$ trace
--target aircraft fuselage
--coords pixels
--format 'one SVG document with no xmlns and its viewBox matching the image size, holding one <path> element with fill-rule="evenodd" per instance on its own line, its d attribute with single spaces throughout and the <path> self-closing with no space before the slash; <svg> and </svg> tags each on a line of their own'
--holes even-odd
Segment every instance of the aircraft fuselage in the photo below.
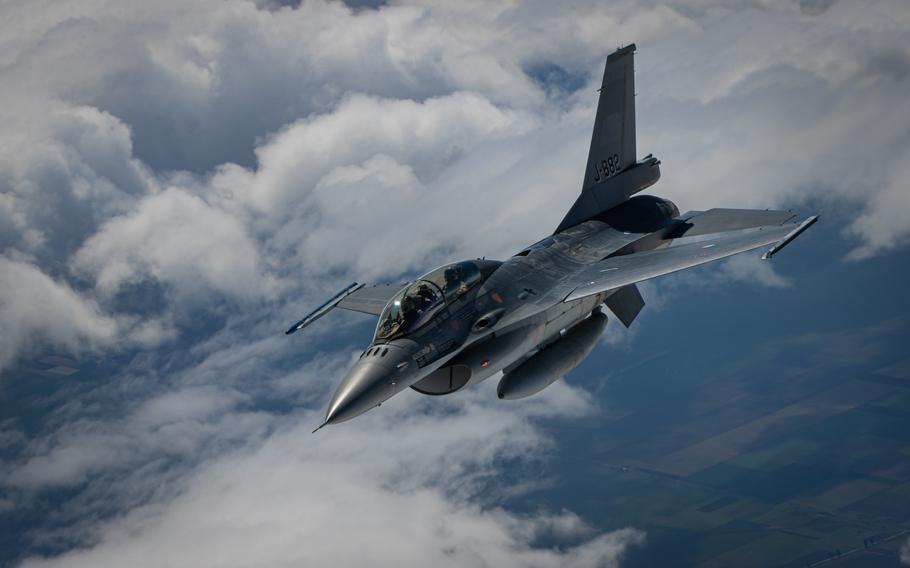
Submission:
<svg viewBox="0 0 910 568">
<path fill-rule="evenodd" d="M 381 337 L 382 317 L 375 337 L 342 383 L 329 406 L 327 423 L 342 422 L 378 405 L 409 386 L 425 394 L 447 394 L 482 381 L 501 371 L 508 372 L 535 355 L 590 316 L 611 294 L 607 292 L 568 302 L 564 299 L 576 284 L 573 279 L 579 271 L 619 251 L 637 251 L 668 246 L 670 239 L 648 238 L 654 233 L 636 233 L 617 230 L 601 220 L 590 220 L 533 244 L 504 262 L 482 260 L 466 261 L 481 264 L 489 275 L 467 293 L 441 308 L 427 324 L 405 337 Z M 673 219 L 669 215 L 657 230 L 663 230 Z M 643 202 L 656 199 L 642 195 Z M 667 212 L 677 213 L 675 206 Z"/>
</svg>

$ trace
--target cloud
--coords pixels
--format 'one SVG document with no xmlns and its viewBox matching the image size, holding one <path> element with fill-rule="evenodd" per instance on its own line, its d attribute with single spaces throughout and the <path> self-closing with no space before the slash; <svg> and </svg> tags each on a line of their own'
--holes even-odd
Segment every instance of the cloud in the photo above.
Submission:
<svg viewBox="0 0 910 568">
<path fill-rule="evenodd" d="M 901 562 L 905 564 L 910 565 L 910 538 L 901 548 L 900 551 L 900 558 Z"/>
<path fill-rule="evenodd" d="M 859 239 L 859 257 L 901 245 L 908 229 L 892 212 L 906 206 L 899 168 L 909 141 L 880 108 L 901 114 L 908 77 L 900 3 L 883 1 L 868 11 L 844 3 L 758 5 L 734 9 L 722 2 L 672 2 L 646 9 L 628 1 L 606 7 L 586 2 L 570 10 L 540 5 L 508 6 L 481 14 L 463 4 L 382 5 L 378 10 L 353 10 L 341 4 L 312 1 L 291 9 L 260 11 L 252 3 L 163 3 L 153 10 L 97 10 L 91 3 L 57 4 L 23 26 L 40 43 L 15 35 L 9 42 L 14 101 L 24 107 L 24 93 L 66 98 L 129 124 L 136 159 L 160 171 L 183 168 L 203 175 L 214 168 L 256 170 L 256 189 L 227 188 L 243 202 L 280 210 L 291 202 L 291 213 L 308 200 L 296 200 L 333 168 L 360 164 L 382 152 L 414 171 L 424 183 L 447 179 L 469 164 L 479 171 L 462 182 L 475 186 L 490 184 L 491 175 L 473 161 L 485 150 L 490 161 L 515 159 L 506 149 L 479 143 L 500 123 L 466 137 L 445 130 L 469 132 L 483 106 L 534 130 L 529 137 L 518 127 L 503 132 L 514 148 L 561 156 L 562 167 L 533 168 L 538 177 L 559 180 L 560 199 L 539 203 L 530 221 L 551 224 L 548 205 L 569 204 L 580 171 L 594 99 L 583 95 L 594 84 L 606 51 L 603 38 L 632 36 L 639 44 L 639 145 L 664 158 L 665 179 L 659 188 L 685 206 L 793 204 L 810 196 L 822 201 L 832 197 L 854 205 L 860 213 L 847 234 Z M 525 71 L 543 63 L 589 79 L 569 100 L 549 99 L 546 88 Z M 453 102 L 472 103 L 475 110 L 464 114 L 467 131 L 447 118 Z M 78 52 L 81 72 L 54 74 L 53 82 L 32 72 L 36 68 L 66 69 Z M 277 228 L 300 227 L 319 213 L 285 215 Z M 541 179 L 524 188 L 525 196 L 549 191 Z M 569 104 L 570 114 L 560 115 L 547 110 Z M 11 14 L 25 16 L 27 4 L 16 4 Z M 558 150 L 566 138 L 577 152 Z M 528 116 L 542 116 L 539 127 Z"/>
<path fill-rule="evenodd" d="M 673 40 L 653 46 L 656 64 L 645 74 L 645 55 L 640 56 L 639 143 L 651 138 L 650 149 L 663 159 L 662 191 L 686 208 L 698 209 L 718 205 L 763 207 L 800 205 L 810 199 L 821 206 L 837 203 L 851 206 L 858 219 L 845 232 L 859 239 L 859 245 L 866 256 L 901 245 L 907 227 L 887 212 L 909 205 L 896 198 L 892 176 L 899 176 L 909 138 L 889 120 L 890 112 L 907 104 L 897 93 L 910 79 L 906 64 L 910 56 L 893 23 L 907 17 L 905 11 L 885 2 L 877 4 L 877 10 L 867 13 L 841 1 L 820 16 L 804 19 L 784 10 L 750 8 L 739 11 L 718 10 L 699 19 L 704 27 L 672 56 L 681 58 L 681 65 L 671 64 L 670 48 L 680 47 Z M 894 193 L 888 208 L 876 203 Z M 766 39 L 773 36 L 784 39 L 769 44 Z M 880 228 L 872 229 L 869 220 L 875 219 Z M 734 25 L 748 18 L 748 26 Z M 845 33 L 854 39 L 843 43 Z M 684 141 L 698 139 L 697 146 Z"/>
<path fill-rule="evenodd" d="M 847 258 L 851 260 L 862 260 L 906 244 L 910 235 L 910 230 L 903 222 L 903 211 L 910 209 L 910 164 L 910 151 L 900 158 L 895 170 L 890 174 L 883 187 L 871 200 L 869 208 L 855 219 L 849 226 L 849 232 L 860 237 L 866 243 L 850 251 Z"/>
<path fill-rule="evenodd" d="M 82 240 L 91 234 L 104 219 L 127 210 L 135 198 L 151 190 L 154 181 L 145 166 L 133 158 L 129 127 L 114 116 L 94 108 L 65 105 L 49 105 L 50 113 L 17 130 L 19 116 L 0 137 L 7 151 L 0 152 L 0 233 L 0 251 L 18 250 L 32 255 L 44 262 L 61 261 L 77 247 Z"/>
<path fill-rule="evenodd" d="M 68 422 L 66 427 L 30 447 L 31 455 L 8 470 L 5 481 L 8 486 L 32 491 L 57 488 L 78 487 L 105 475 L 129 476 L 128 469 L 136 466 L 147 473 L 150 465 L 165 458 L 194 458 L 198 461 L 217 449 L 204 446 L 217 439 L 220 444 L 229 445 L 241 439 L 258 437 L 256 421 L 262 422 L 266 417 L 237 410 L 229 416 L 224 416 L 243 400 L 239 393 L 205 386 L 180 388 L 154 396 L 142 402 L 125 418 L 98 421 L 83 417 Z"/>
<path fill-rule="evenodd" d="M 600 535 L 568 511 L 515 514 L 487 495 L 534 490 L 521 469 L 546 456 L 550 442 L 539 421 L 590 412 L 588 396 L 559 382 L 536 398 L 507 408 L 489 405 L 492 384 L 444 400 L 402 395 L 355 423 L 313 438 L 307 432 L 353 352 L 350 319 L 312 330 L 304 344 L 276 336 L 296 314 L 348 280 L 393 280 L 457 258 L 506 256 L 551 231 L 578 193 L 604 56 L 621 43 L 637 42 L 638 147 L 663 159 L 663 180 L 653 191 L 673 198 L 682 208 L 812 206 L 854 212 L 844 235 L 856 245 L 849 258 L 859 261 L 906 245 L 910 140 L 899 116 L 908 115 L 910 14 L 901 0 L 882 0 L 871 5 L 818 1 L 734 4 L 722 0 L 556 4 L 428 2 L 356 10 L 339 2 L 268 3 L 210 1 L 143 4 L 98 1 L 20 2 L 3 7 L 11 23 L 0 35 L 0 317 L 0 366 L 44 349 L 123 355 L 92 377 L 41 400 L 38 424 L 1 472 L 13 506 L 35 512 L 46 494 L 63 489 L 64 501 L 27 535 L 61 556 L 28 561 L 35 564 L 151 562 L 163 550 L 175 564 L 337 561 L 340 524 L 356 529 L 379 563 L 417 563 L 419 557 L 450 563 L 610 565 L 643 536 L 632 530 Z M 765 265 L 735 258 L 709 278 L 746 278 L 779 287 L 788 282 Z M 554 538 L 560 548 L 541 548 L 537 540 Z M 664 288 L 645 296 L 653 309 Z"/>
<path fill-rule="evenodd" d="M 34 351 L 38 345 L 48 345 L 73 352 L 90 350 L 113 343 L 118 331 L 118 322 L 103 313 L 97 303 L 78 294 L 65 284 L 54 280 L 33 264 L 0 256 L 0 323 L 0 370 L 20 354 Z"/>
<path fill-rule="evenodd" d="M 149 279 L 171 285 L 178 294 L 200 297 L 213 292 L 243 299 L 269 297 L 276 283 L 262 274 L 257 246 L 249 237 L 242 223 L 228 214 L 207 204 L 200 198 L 176 188 L 168 188 L 139 202 L 133 212 L 112 219 L 87 240 L 73 259 L 77 267 L 93 276 L 99 290 L 107 294 L 113 294 L 125 285 Z"/>
<path fill-rule="evenodd" d="M 273 489 L 243 484 L 250 479 L 223 478 L 219 472 L 199 481 L 211 484 L 204 494 L 185 499 L 161 517 L 148 510 L 134 511 L 117 531 L 104 535 L 105 543 L 95 549 L 74 552 L 53 561 L 29 560 L 22 566 L 83 566 L 116 565 L 126 562 L 139 566 L 158 566 L 162 560 L 172 565 L 223 566 L 314 564 L 328 562 L 338 566 L 359 566 L 367 557 L 373 566 L 489 566 L 528 566 L 615 567 L 627 548 L 642 543 L 643 534 L 627 528 L 562 549 L 529 547 L 526 536 L 546 526 L 550 517 L 513 517 L 501 511 L 485 512 L 470 508 L 454 508 L 431 491 L 391 496 L 370 485 L 360 485 L 343 494 L 332 494 L 334 507 L 323 508 L 319 500 L 311 504 L 306 500 L 312 493 L 298 490 L 303 482 L 315 485 L 308 476 L 295 481 L 289 477 L 302 471 L 277 469 L 264 474 L 260 481 L 271 484 Z M 341 516 L 333 513 L 350 508 L 360 511 L 350 522 L 336 523 Z M 219 492 L 240 489 L 240 498 L 227 501 L 219 498 Z M 199 512 L 205 508 L 213 514 L 200 518 Z M 293 483 L 298 491 L 284 493 Z M 362 480 L 345 478 L 347 483 L 358 483 Z M 358 506 L 369 501 L 370 507 Z"/>
<path fill-rule="evenodd" d="M 84 355 L 135 348 L 152 348 L 172 340 L 178 332 L 167 319 L 148 316 L 141 318 L 106 311 L 91 295 L 72 288 L 67 283 L 44 272 L 27 257 L 11 258 L 0 255 L 0 351 L 0 371 L 5 370 L 19 358 L 52 349 L 77 355 Z"/>
<path fill-rule="evenodd" d="M 529 115 L 494 106 L 487 98 L 470 93 L 458 92 L 444 97 L 432 98 L 422 102 L 380 99 L 357 96 L 346 99 L 329 113 L 302 120 L 284 129 L 257 150 L 259 165 L 254 187 L 238 195 L 248 199 L 258 208 L 269 210 L 289 205 L 288 200 L 294 196 L 293 186 L 314 187 L 320 178 L 340 166 L 360 163 L 378 154 L 388 155 L 419 168 L 419 176 L 425 179 L 435 179 L 451 164 L 464 156 L 471 144 L 522 133 L 534 124 Z"/>
<path fill-rule="evenodd" d="M 533 536 L 565 521 L 554 515 L 515 516 L 500 509 L 487 510 L 452 500 L 429 488 L 388 489 L 386 483 L 398 484 L 397 477 L 418 475 L 409 460 L 399 461 L 409 444 L 392 448 L 385 456 L 356 441 L 336 436 L 315 448 L 305 428 L 297 428 L 277 436 L 250 455 L 230 456 L 202 470 L 190 482 L 183 493 L 165 507 L 143 506 L 101 530 L 98 545 L 46 561 L 31 559 L 22 566 L 160 565 L 231 566 L 308 564 L 359 565 L 367 558 L 376 566 L 486 566 L 614 566 L 628 546 L 642 543 L 642 533 L 628 529 L 588 539 L 563 549 L 535 548 L 529 543 Z M 325 446 L 345 447 L 343 453 Z"/>
<path fill-rule="evenodd" d="M 126 291 L 160 284 L 179 309 L 229 300 L 274 299 L 279 291 L 310 301 L 309 292 L 351 277 L 393 279 L 460 256 L 506 256 L 552 227 L 575 196 L 587 142 L 606 37 L 630 37 L 639 43 L 639 146 L 663 158 L 664 180 L 656 189 L 684 207 L 793 205 L 811 199 L 857 210 L 856 220 L 844 230 L 858 243 L 850 258 L 864 258 L 903 245 L 910 227 L 897 212 L 905 208 L 906 134 L 881 108 L 901 114 L 909 68 L 899 3 L 881 2 L 875 10 L 860 10 L 846 3 L 732 7 L 725 4 L 672 2 L 644 9 L 634 3 L 581 3 L 569 10 L 528 3 L 479 12 L 460 4 L 389 5 L 366 11 L 314 0 L 289 9 L 259 10 L 252 3 L 161 3 L 143 10 L 103 9 L 92 3 L 57 3 L 30 19 L 28 3 L 14 3 L 9 12 L 22 28 L 7 37 L 8 88 L 4 90 L 4 147 L 22 150 L 1 153 L 0 246 L 73 268 L 62 279 L 91 278 L 97 291 L 122 300 Z M 543 64 L 579 79 L 575 93 L 555 90 L 532 72 Z M 758 277 L 774 286 L 784 282 L 765 268 Z M 187 254 L 175 254 L 168 244 L 178 240 Z"/>
<path fill-rule="evenodd" d="M 204 371 L 214 356 L 228 356 L 229 348 L 215 352 L 181 374 L 183 381 L 197 386 L 172 387 L 141 402 L 119 419 L 101 418 L 70 423 L 51 439 L 31 441 L 32 456 L 6 473 L 5 482 L 20 500 L 35 491 L 64 487 L 79 491 L 80 498 L 57 509 L 62 526 L 42 536 L 44 544 L 75 540 L 93 543 L 54 557 L 27 559 L 22 566 L 66 566 L 169 563 L 176 565 L 250 565 L 330 562 L 336 565 L 357 565 L 367 558 L 376 565 L 448 565 L 615 566 L 628 547 L 643 544 L 644 534 L 632 528 L 601 534 L 569 511 L 514 514 L 498 504 L 537 469 L 533 465 L 553 442 L 530 421 L 549 416 L 566 417 L 582 415 L 592 410 L 587 395 L 562 383 L 504 413 L 492 393 L 493 383 L 447 400 L 425 398 L 413 393 L 383 404 L 383 412 L 367 414 L 362 420 L 310 435 L 321 409 L 284 416 L 250 410 L 251 399 L 232 388 L 231 381 L 241 379 L 245 369 L 236 369 L 229 377 Z M 296 381 L 303 383 L 316 379 L 322 366 L 314 361 Z M 538 546 L 540 539 L 561 544 L 558 548 Z M 508 464 L 509 483 L 502 486 L 504 464 Z"/>
<path fill-rule="evenodd" d="M 315 117 L 286 128 L 257 151 L 260 165 L 256 172 L 227 168 L 212 183 L 264 215 L 270 226 L 278 227 L 270 241 L 277 250 L 293 249 L 292 261 L 330 271 L 343 267 L 359 277 L 394 276 L 396 271 L 419 270 L 430 255 L 450 254 L 465 247 L 473 229 L 485 221 L 488 215 L 479 215 L 478 200 L 491 202 L 489 210 L 499 216 L 510 192 L 494 197 L 471 177 L 470 184 L 458 185 L 466 157 L 480 156 L 481 149 L 514 140 L 534 126 L 535 121 L 528 115 L 498 108 L 485 99 L 466 92 L 419 103 L 354 97 L 329 114 Z M 476 164 L 502 170 L 515 162 L 513 157 L 508 162 Z M 431 241 L 413 238 L 415 234 L 434 234 Z M 439 216 L 443 210 L 451 216 L 449 221 L 441 224 Z M 387 262 L 390 252 L 398 261 L 393 267 Z"/>
<path fill-rule="evenodd" d="M 762 260 L 757 254 L 743 255 L 733 257 L 721 264 L 716 275 L 720 281 L 737 280 L 760 284 L 764 286 L 775 288 L 785 288 L 791 286 L 791 281 L 776 272 L 772 263 Z"/>
</svg>

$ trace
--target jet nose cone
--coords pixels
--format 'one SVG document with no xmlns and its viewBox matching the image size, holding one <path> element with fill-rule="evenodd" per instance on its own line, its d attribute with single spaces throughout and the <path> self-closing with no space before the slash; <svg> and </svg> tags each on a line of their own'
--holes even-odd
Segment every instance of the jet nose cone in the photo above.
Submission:
<svg viewBox="0 0 910 568">
<path fill-rule="evenodd" d="M 345 421 L 359 415 L 384 401 L 390 394 L 389 369 L 375 361 L 359 361 L 344 379 L 332 398 L 327 411 L 326 423 L 333 424 Z"/>
<path fill-rule="evenodd" d="M 349 420 L 378 405 L 406 386 L 401 383 L 414 363 L 410 361 L 410 350 L 394 345 L 386 345 L 368 349 L 366 354 L 360 358 L 339 386 L 332 398 L 328 407 L 325 424 L 335 424 Z"/>
</svg>

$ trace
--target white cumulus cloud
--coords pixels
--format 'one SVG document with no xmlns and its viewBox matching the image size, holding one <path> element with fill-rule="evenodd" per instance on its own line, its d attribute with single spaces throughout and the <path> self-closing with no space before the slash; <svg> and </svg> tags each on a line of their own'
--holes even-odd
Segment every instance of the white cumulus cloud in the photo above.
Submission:
<svg viewBox="0 0 910 568">
<path fill-rule="evenodd" d="M 636 42 L 638 148 L 663 159 L 663 180 L 650 191 L 673 198 L 683 210 L 713 207 L 821 207 L 849 213 L 844 232 L 857 262 L 905 246 L 910 238 L 909 139 L 902 116 L 910 116 L 910 11 L 904 1 L 731 3 L 724 0 L 548 3 L 418 2 L 355 10 L 339 2 L 308 0 L 292 6 L 236 1 L 13 0 L 5 3 L 0 49 L 0 369 L 42 349 L 130 355 L 44 417 L 30 440 L 12 425 L 3 431 L 22 451 L 3 464 L 4 510 L 38 504 L 47 490 L 65 489 L 71 496 L 37 536 L 78 550 L 26 561 L 28 565 L 217 564 L 247 565 L 362 564 L 364 556 L 382 565 L 466 564 L 611 566 L 643 536 L 632 529 L 602 535 L 568 511 L 513 514 L 478 489 L 511 496 L 547 480 L 527 480 L 508 488 L 501 461 L 545 459 L 549 441 L 536 422 L 547 416 L 572 417 L 591 411 L 587 395 L 560 382 L 535 399 L 502 410 L 486 387 L 443 401 L 403 394 L 356 422 L 310 436 L 317 412 L 354 351 L 331 341 L 349 328 L 313 330 L 309 343 L 289 343 L 274 334 L 342 282 L 399 278 L 460 257 L 503 257 L 549 233 L 578 195 L 604 57 L 619 44 Z M 736 259 L 715 273 L 784 287 L 788 281 L 764 265 Z M 559 549 L 536 546 L 541 535 L 560 541 Z M 358 534 L 360 549 L 343 545 L 349 534 Z"/>
<path fill-rule="evenodd" d="M 81 352 L 112 343 L 118 331 L 118 321 L 102 312 L 97 303 L 78 294 L 65 284 L 50 277 L 33 264 L 0 256 L 0 352 L 0 369 L 21 352 L 33 351 L 39 345 L 48 345 L 73 352 Z"/>
<path fill-rule="evenodd" d="M 306 425 L 285 428 L 256 448 L 223 457 L 198 470 L 170 502 L 140 507 L 100 529 L 95 546 L 47 560 L 30 559 L 23 566 L 102 566 L 128 564 L 139 566 L 229 566 L 316 564 L 329 563 L 336 566 L 356 566 L 367 560 L 374 566 L 560 566 L 596 567 L 615 566 L 628 546 L 643 543 L 643 533 L 629 529 L 592 537 L 591 530 L 567 514 L 516 515 L 499 508 L 482 507 L 448 493 L 454 488 L 471 484 L 496 453 L 531 449 L 536 440 L 506 426 L 511 420 L 492 425 L 474 411 L 443 422 L 421 417 L 397 427 L 384 422 L 379 432 L 335 431 L 332 436 L 311 436 Z M 560 549 L 533 547 L 535 537 L 550 536 L 569 543 Z M 492 427 L 492 437 L 472 424 Z"/>
<path fill-rule="evenodd" d="M 272 293 L 275 282 L 261 275 L 259 249 L 247 234 L 244 225 L 234 217 L 205 203 L 202 199 L 172 186 L 137 203 L 135 211 L 110 220 L 86 241 L 75 257 L 76 266 L 94 275 L 98 288 L 105 293 L 114 293 L 123 285 L 150 279 L 172 285 L 179 294 L 202 296 L 213 291 L 241 298 L 254 298 L 268 296 Z"/>
</svg>

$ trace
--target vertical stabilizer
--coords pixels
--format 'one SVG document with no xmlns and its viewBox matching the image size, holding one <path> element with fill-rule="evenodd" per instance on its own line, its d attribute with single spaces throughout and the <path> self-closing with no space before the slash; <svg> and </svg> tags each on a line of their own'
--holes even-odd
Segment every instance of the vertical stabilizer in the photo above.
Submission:
<svg viewBox="0 0 910 568">
<path fill-rule="evenodd" d="M 595 217 L 627 200 L 631 196 L 656 183 L 660 176 L 659 161 L 650 155 L 637 163 L 634 88 L 634 59 L 635 45 L 631 44 L 609 55 L 606 62 L 586 169 L 581 194 L 555 231 L 559 232 Z"/>
<path fill-rule="evenodd" d="M 636 162 L 636 143 L 634 89 L 634 57 L 635 45 L 631 44 L 609 55 L 607 59 L 601 88 L 583 186 L 583 191 L 623 171 Z"/>
</svg>

